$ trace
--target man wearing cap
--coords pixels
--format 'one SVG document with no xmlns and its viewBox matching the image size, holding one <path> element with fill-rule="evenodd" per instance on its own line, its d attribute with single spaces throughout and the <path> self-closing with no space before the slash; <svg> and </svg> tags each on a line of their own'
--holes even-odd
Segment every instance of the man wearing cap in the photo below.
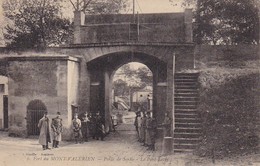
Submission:
<svg viewBox="0 0 260 166">
<path fill-rule="evenodd" d="M 74 136 L 76 144 L 81 143 L 82 143 L 82 136 L 81 125 L 81 121 L 78 117 L 78 115 L 79 114 L 75 113 L 74 118 L 72 121 Z"/>
<path fill-rule="evenodd" d="M 59 142 L 61 141 L 61 134 L 63 131 L 62 119 L 60 117 L 60 112 L 57 112 L 57 116 L 56 117 L 52 119 L 51 127 L 53 132 L 53 146 L 51 147 L 56 148 L 60 147 L 59 146 Z"/>
<path fill-rule="evenodd" d="M 81 125 L 82 123 L 82 132 L 83 138 L 85 142 L 88 142 L 89 128 L 88 130 L 89 126 L 89 120 L 90 122 L 89 117 L 87 113 L 88 112 L 85 112 L 82 118 Z"/>
<path fill-rule="evenodd" d="M 39 121 L 38 126 L 40 130 L 39 141 L 39 142 L 42 146 L 43 150 L 50 149 L 48 146 L 48 143 L 51 143 L 52 138 L 51 140 L 50 130 L 51 126 L 50 128 L 50 121 L 48 117 L 48 113 L 46 111 L 43 116 Z"/>
</svg>

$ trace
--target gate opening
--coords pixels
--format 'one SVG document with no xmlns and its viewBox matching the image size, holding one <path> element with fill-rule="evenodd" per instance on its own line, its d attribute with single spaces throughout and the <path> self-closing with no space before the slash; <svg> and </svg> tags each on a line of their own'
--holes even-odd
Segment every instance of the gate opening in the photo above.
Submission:
<svg viewBox="0 0 260 166">
<path fill-rule="evenodd" d="M 40 100 L 33 100 L 28 104 L 27 109 L 27 129 L 28 135 L 39 135 L 40 131 L 38 127 L 38 124 L 39 120 L 43 117 L 44 113 L 47 109 L 44 103 Z"/>
<path fill-rule="evenodd" d="M 135 62 L 131 62 L 124 65 L 119 68 L 115 73 L 113 79 L 112 94 L 111 92 L 112 98 L 112 108 L 111 112 L 113 118 L 117 119 L 118 123 L 118 130 L 135 130 L 134 125 L 136 114 L 137 112 L 152 111 L 153 91 L 153 75 L 150 69 L 144 64 Z"/>
</svg>

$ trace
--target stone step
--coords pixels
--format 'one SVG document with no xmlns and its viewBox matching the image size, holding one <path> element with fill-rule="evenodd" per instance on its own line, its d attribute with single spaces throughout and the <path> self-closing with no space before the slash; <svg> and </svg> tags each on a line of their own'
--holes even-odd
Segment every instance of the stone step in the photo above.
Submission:
<svg viewBox="0 0 260 166">
<path fill-rule="evenodd" d="M 187 89 L 188 90 L 198 90 L 198 87 L 196 86 L 175 86 L 175 90 Z"/>
<path fill-rule="evenodd" d="M 178 78 L 174 79 L 175 83 L 179 84 L 180 83 L 194 83 L 195 84 L 199 82 L 195 79 L 176 79 Z"/>
<path fill-rule="evenodd" d="M 197 110 L 195 109 L 175 109 L 175 113 L 188 114 L 192 114 L 190 113 L 194 114 L 198 114 Z"/>
<path fill-rule="evenodd" d="M 193 153 L 194 149 L 176 149 L 178 148 L 174 149 L 174 153 Z"/>
<path fill-rule="evenodd" d="M 198 94 L 198 90 L 192 89 L 175 89 L 175 92 L 178 93 L 191 93 Z"/>
<path fill-rule="evenodd" d="M 174 101 L 175 105 L 186 105 L 189 106 L 187 105 L 191 106 L 189 105 L 195 106 L 199 103 L 196 101 L 175 101 L 175 103 Z"/>
<path fill-rule="evenodd" d="M 201 119 L 197 118 L 175 118 L 175 122 L 184 123 L 201 123 Z"/>
<path fill-rule="evenodd" d="M 190 78 L 198 78 L 198 75 L 190 74 L 175 74 L 174 77 L 177 78 L 187 77 Z"/>
<path fill-rule="evenodd" d="M 195 82 L 175 82 L 175 85 L 183 85 L 187 86 L 191 85 L 192 86 L 199 86 L 199 85 L 197 81 Z"/>
<path fill-rule="evenodd" d="M 198 92 L 192 93 L 187 93 L 179 92 L 175 92 L 174 96 L 177 97 L 198 97 L 199 96 Z"/>
<path fill-rule="evenodd" d="M 202 129 L 200 128 L 183 128 L 177 127 L 179 128 L 175 128 L 174 132 L 179 133 L 201 133 L 202 131 Z"/>
<path fill-rule="evenodd" d="M 199 138 L 174 138 L 174 143 L 178 143 L 176 144 L 180 143 L 179 144 L 181 143 L 186 144 L 184 143 L 191 144 L 195 144 L 200 142 L 202 140 Z"/>
<path fill-rule="evenodd" d="M 195 149 L 197 146 L 197 144 L 174 144 L 174 149 L 186 149 L 184 150 L 189 149 Z"/>
<path fill-rule="evenodd" d="M 174 116 L 175 114 L 175 118 L 199 118 L 199 115 L 195 113 L 175 113 Z"/>
<path fill-rule="evenodd" d="M 175 84 L 175 87 L 199 87 L 198 84 L 194 83 L 190 83 L 189 81 L 190 84 L 185 83 L 187 84 L 180 82 L 179 82 Z"/>
<path fill-rule="evenodd" d="M 201 137 L 201 133 L 182 133 L 174 132 L 174 138 L 200 138 Z"/>
<path fill-rule="evenodd" d="M 198 107 L 195 105 L 175 105 L 175 109 L 195 109 Z"/>
<path fill-rule="evenodd" d="M 196 102 L 200 99 L 197 97 L 188 97 L 178 96 L 174 98 L 176 102 L 177 101 L 196 101 Z"/>
<path fill-rule="evenodd" d="M 197 118 L 198 120 L 199 116 L 197 113 L 191 113 L 187 112 L 189 113 L 176 113 L 174 114 L 175 118 Z"/>
<path fill-rule="evenodd" d="M 183 123 L 177 122 L 175 122 L 175 128 L 201 128 L 202 124 L 200 123 L 185 123 L 181 122 Z"/>
<path fill-rule="evenodd" d="M 175 74 L 176 76 L 180 76 L 184 75 L 185 76 L 189 75 L 194 76 L 199 76 L 200 73 L 199 72 L 187 73 L 176 72 Z"/>
</svg>

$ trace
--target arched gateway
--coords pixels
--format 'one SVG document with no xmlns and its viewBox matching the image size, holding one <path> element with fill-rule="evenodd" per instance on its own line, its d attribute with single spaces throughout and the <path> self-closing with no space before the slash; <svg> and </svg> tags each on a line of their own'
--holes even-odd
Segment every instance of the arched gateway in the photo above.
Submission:
<svg viewBox="0 0 260 166">
<path fill-rule="evenodd" d="M 26 114 L 26 104 L 33 99 L 37 98 L 43 101 L 48 109 L 50 117 L 55 115 L 57 111 L 61 112 L 61 116 L 64 120 L 64 126 L 70 128 L 73 111 L 72 108 L 77 107 L 80 112 L 101 112 L 105 119 L 105 126 L 107 133 L 109 129 L 111 105 L 111 89 L 113 74 L 121 65 L 131 62 L 139 62 L 144 64 L 153 72 L 153 113 L 158 120 L 158 123 L 162 123 L 164 111 L 169 111 L 174 118 L 173 108 L 176 102 L 182 104 L 182 100 L 174 102 L 174 74 L 182 70 L 189 69 L 193 69 L 194 63 L 194 46 L 192 42 L 192 11 L 186 9 L 184 13 L 146 14 L 139 14 L 139 22 L 131 23 L 133 16 L 125 14 L 115 15 L 88 15 L 86 16 L 79 11 L 75 11 L 74 24 L 74 43 L 67 47 L 49 48 L 42 54 L 35 54 L 16 57 L 9 57 L 5 59 L 8 63 L 8 71 L 10 79 L 9 86 L 9 109 L 9 115 L 17 113 Z M 179 79 L 183 78 L 187 76 L 180 75 Z M 181 104 L 179 108 L 183 108 Z"/>
</svg>

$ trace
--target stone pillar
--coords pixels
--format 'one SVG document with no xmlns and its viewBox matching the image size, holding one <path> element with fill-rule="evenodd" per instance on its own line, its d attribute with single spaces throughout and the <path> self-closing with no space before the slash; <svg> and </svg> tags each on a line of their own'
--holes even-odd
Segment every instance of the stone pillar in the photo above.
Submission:
<svg viewBox="0 0 260 166">
<path fill-rule="evenodd" d="M 81 11 L 74 11 L 74 25 L 73 40 L 73 44 L 81 44 L 81 26 L 85 24 L 85 14 Z"/>
<path fill-rule="evenodd" d="M 108 132 L 109 132 L 109 128 L 111 127 L 111 110 L 112 98 L 111 94 L 112 90 L 112 81 L 111 81 L 109 73 L 107 72 L 108 71 L 104 72 L 104 87 L 105 85 L 104 89 L 105 95 L 104 93 L 105 97 L 104 96 L 105 103 L 104 107 L 105 113 L 105 131 Z"/>
<path fill-rule="evenodd" d="M 175 126 L 174 111 L 175 113 L 174 106 L 174 83 L 175 65 L 175 54 L 174 54 L 171 59 L 167 64 L 167 110 L 172 117 L 172 124 L 171 137 L 164 137 L 163 144 L 163 148 L 162 152 L 164 155 L 171 154 L 173 150 L 173 139 Z"/>
<path fill-rule="evenodd" d="M 184 16 L 185 32 L 185 42 L 190 43 L 194 42 L 193 41 L 193 36 L 192 21 L 193 18 L 192 9 L 185 9 Z"/>
</svg>

